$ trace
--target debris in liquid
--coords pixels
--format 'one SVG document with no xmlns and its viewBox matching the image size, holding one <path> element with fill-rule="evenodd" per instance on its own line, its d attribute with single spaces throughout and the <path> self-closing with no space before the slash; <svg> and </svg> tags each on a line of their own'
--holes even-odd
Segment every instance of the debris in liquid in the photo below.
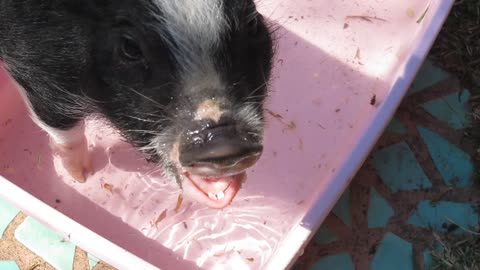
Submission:
<svg viewBox="0 0 480 270">
<path fill-rule="evenodd" d="M 304 143 L 302 138 L 299 138 L 299 150 L 302 151 L 303 151 L 304 147 Z"/>
<path fill-rule="evenodd" d="M 39 169 L 41 169 L 42 159 L 42 154 L 40 154 L 42 153 L 38 154 L 36 162 L 36 167 Z"/>
<path fill-rule="evenodd" d="M 376 103 L 376 94 L 374 94 L 371 99 L 370 101 L 370 105 L 374 106 Z"/>
<path fill-rule="evenodd" d="M 183 195 L 181 194 L 179 194 L 177 201 L 176 207 L 174 208 L 174 212 L 177 213 L 178 213 L 179 210 L 182 204 L 183 200 Z"/>
<path fill-rule="evenodd" d="M 221 257 L 225 255 L 225 252 L 224 251 L 221 251 L 216 253 L 212 256 L 218 257 Z"/>
<path fill-rule="evenodd" d="M 357 46 L 356 54 L 355 55 L 355 59 L 361 60 L 359 59 L 361 59 L 360 54 L 360 50 Z"/>
<path fill-rule="evenodd" d="M 415 15 L 415 13 L 413 9 L 409 8 L 406 10 L 406 12 L 407 16 L 411 18 L 413 18 Z"/>
<path fill-rule="evenodd" d="M 382 18 L 369 16 L 359 15 L 350 15 L 352 16 L 348 16 L 345 18 L 346 20 L 351 19 L 358 19 L 366 21 L 371 23 L 374 21 L 372 20 L 377 20 L 385 22 L 387 22 L 388 21 Z"/>
<path fill-rule="evenodd" d="M 4 126 L 8 126 L 11 122 L 12 124 L 12 119 L 8 118 L 10 119 L 7 119 L 2 125 Z"/>
<path fill-rule="evenodd" d="M 4 172 L 10 174 L 15 174 L 16 170 L 12 167 L 7 164 L 3 166 Z"/>
<path fill-rule="evenodd" d="M 283 118 L 280 114 L 276 113 L 275 113 L 272 111 L 267 109 L 266 112 L 267 110 L 267 114 L 268 113 L 275 118 L 279 120 L 283 119 Z"/>
<path fill-rule="evenodd" d="M 108 183 L 103 183 L 102 187 L 107 190 L 111 193 L 113 194 L 113 185 L 112 185 Z"/>
<path fill-rule="evenodd" d="M 167 209 L 165 209 L 159 216 L 155 221 L 154 224 L 156 228 L 157 226 L 162 220 L 166 218 L 167 214 Z"/>
<path fill-rule="evenodd" d="M 416 22 L 416 23 L 420 23 L 424 18 L 429 8 L 429 6 L 427 6 L 426 10 L 424 12 L 421 16 Z"/>
<path fill-rule="evenodd" d="M 286 129 L 291 130 L 297 129 L 296 128 L 296 123 L 294 121 L 290 121 L 288 124 L 283 121 L 283 116 L 270 110 L 266 109 L 267 113 L 268 113 L 273 117 L 279 121 L 281 123 L 286 126 Z"/>
<path fill-rule="evenodd" d="M 290 130 L 294 130 L 296 127 L 296 125 L 294 121 L 290 121 L 288 125 L 287 126 L 288 129 Z"/>
<path fill-rule="evenodd" d="M 321 105 L 322 103 L 322 99 L 321 98 L 317 98 L 313 100 L 312 99 L 312 103 L 316 105 Z"/>
</svg>

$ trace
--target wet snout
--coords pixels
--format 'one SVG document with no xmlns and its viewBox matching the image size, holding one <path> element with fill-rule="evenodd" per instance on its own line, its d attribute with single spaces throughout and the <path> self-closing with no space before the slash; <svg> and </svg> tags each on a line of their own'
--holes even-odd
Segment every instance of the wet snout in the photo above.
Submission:
<svg viewBox="0 0 480 270">
<path fill-rule="evenodd" d="M 185 133 L 181 141 L 179 158 L 181 165 L 191 173 L 199 176 L 212 178 L 217 177 L 237 174 L 254 165 L 260 157 L 263 149 L 262 145 L 256 141 L 253 137 L 239 127 L 228 114 L 224 114 L 217 122 L 211 119 L 195 121 L 191 128 Z"/>
<path fill-rule="evenodd" d="M 178 162 L 181 184 L 184 194 L 210 207 L 217 208 L 222 208 L 228 205 L 236 195 L 247 176 L 246 170 L 259 160 L 263 149 L 258 128 L 254 123 L 258 123 L 255 115 L 248 106 L 235 111 L 235 106 L 227 100 L 222 98 L 222 92 L 217 90 L 216 95 L 210 95 L 208 99 L 205 94 L 190 98 L 191 102 L 201 100 L 188 115 L 183 124 L 182 131 L 173 153 L 174 160 Z"/>
</svg>

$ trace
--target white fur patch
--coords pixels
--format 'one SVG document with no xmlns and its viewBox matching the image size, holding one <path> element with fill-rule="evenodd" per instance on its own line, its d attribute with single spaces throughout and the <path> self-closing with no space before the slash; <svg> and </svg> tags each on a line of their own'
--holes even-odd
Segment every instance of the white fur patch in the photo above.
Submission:
<svg viewBox="0 0 480 270">
<path fill-rule="evenodd" d="M 212 66 L 206 67 L 195 71 L 195 72 L 191 71 L 189 74 L 184 74 L 183 79 L 183 87 L 187 93 L 197 93 L 200 91 L 207 89 L 224 89 L 226 87 L 220 78 L 218 73 L 214 70 Z"/>
<path fill-rule="evenodd" d="M 154 0 L 162 12 L 164 18 L 162 18 L 169 36 L 176 45 L 171 47 L 177 49 L 175 53 L 177 60 L 185 69 L 190 70 L 204 64 L 209 64 L 211 50 L 217 46 L 221 40 L 222 33 L 229 27 L 223 11 L 223 5 L 221 0 Z"/>
<path fill-rule="evenodd" d="M 27 96 L 26 92 L 20 85 L 16 84 L 20 94 L 27 108 L 31 118 L 34 123 L 43 130 L 49 134 L 49 135 L 57 145 L 73 145 L 78 143 L 82 141 L 85 137 L 84 130 L 85 132 L 84 122 L 80 121 L 76 126 L 69 130 L 61 130 L 53 128 L 47 125 L 41 121 L 34 111 L 31 103 Z"/>
<path fill-rule="evenodd" d="M 260 135 L 262 131 L 262 123 L 260 115 L 258 114 L 256 108 L 251 105 L 246 105 L 241 108 L 236 114 L 238 119 L 240 119 L 256 132 Z"/>
<path fill-rule="evenodd" d="M 52 128 L 44 124 L 40 121 L 36 121 L 34 120 L 36 124 L 40 126 L 44 131 L 46 131 L 57 145 L 62 145 L 66 146 L 71 145 L 75 145 L 85 139 L 85 133 L 84 122 L 80 120 L 77 125 L 72 128 L 68 130 L 61 130 Z"/>
<path fill-rule="evenodd" d="M 195 113 L 195 117 L 194 120 L 201 120 L 210 119 L 216 122 L 218 122 L 224 112 L 220 107 L 220 103 L 217 100 L 213 99 L 209 99 L 204 101 L 198 106 L 198 107 Z"/>
</svg>

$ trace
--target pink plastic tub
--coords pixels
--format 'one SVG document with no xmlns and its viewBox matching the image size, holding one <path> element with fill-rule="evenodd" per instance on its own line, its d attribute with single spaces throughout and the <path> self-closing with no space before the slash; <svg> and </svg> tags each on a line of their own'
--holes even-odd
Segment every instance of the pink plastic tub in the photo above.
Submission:
<svg viewBox="0 0 480 270">
<path fill-rule="evenodd" d="M 178 203 L 179 190 L 175 184 L 160 178 L 157 169 L 145 163 L 139 155 L 110 130 L 94 119 L 89 120 L 87 131 L 94 159 L 95 174 L 84 184 L 74 183 L 51 154 L 46 134 L 32 123 L 11 79 L 1 70 L 0 75 L 0 176 L 0 196 L 65 236 L 79 246 L 119 269 L 283 269 L 291 265 L 330 210 L 357 170 L 396 109 L 425 57 L 452 5 L 454 0 L 364 0 L 360 1 L 264 0 L 258 4 L 261 12 L 279 25 L 279 49 L 267 114 L 269 122 L 266 132 L 265 153 L 258 165 L 250 170 L 248 180 L 231 205 L 223 210 L 209 209 L 187 200 Z M 424 19 L 419 19 L 428 7 Z"/>
</svg>

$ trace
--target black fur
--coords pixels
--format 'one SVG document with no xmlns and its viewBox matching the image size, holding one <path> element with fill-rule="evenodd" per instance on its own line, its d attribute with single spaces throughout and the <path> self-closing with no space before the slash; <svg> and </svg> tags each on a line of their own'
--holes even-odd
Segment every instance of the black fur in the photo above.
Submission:
<svg viewBox="0 0 480 270">
<path fill-rule="evenodd" d="M 136 147 L 145 148 L 155 136 L 168 137 L 167 144 L 171 144 L 176 136 L 192 125 L 191 115 L 195 104 L 195 94 L 187 94 L 179 83 L 181 79 L 181 68 L 172 53 L 172 44 L 178 47 L 163 29 L 162 12 L 152 0 L 139 1 L 127 0 L 0 0 L 0 57 L 13 77 L 26 91 L 35 112 L 46 125 L 60 129 L 69 129 L 89 114 L 98 113 L 108 120 Z M 222 34 L 220 45 L 212 53 L 216 71 L 226 83 L 226 89 L 204 89 L 196 95 L 219 95 L 229 101 L 226 106 L 233 108 L 230 122 L 242 122 L 235 117 L 235 111 L 248 102 L 253 103 L 257 114 L 261 117 L 271 68 L 273 53 L 272 37 L 263 18 L 255 12 L 255 6 L 251 0 L 223 0 L 225 16 L 230 25 L 229 30 Z M 160 160 L 159 151 L 150 149 L 145 151 L 149 159 Z M 244 132 L 250 132 L 248 124 L 244 123 Z"/>
</svg>

